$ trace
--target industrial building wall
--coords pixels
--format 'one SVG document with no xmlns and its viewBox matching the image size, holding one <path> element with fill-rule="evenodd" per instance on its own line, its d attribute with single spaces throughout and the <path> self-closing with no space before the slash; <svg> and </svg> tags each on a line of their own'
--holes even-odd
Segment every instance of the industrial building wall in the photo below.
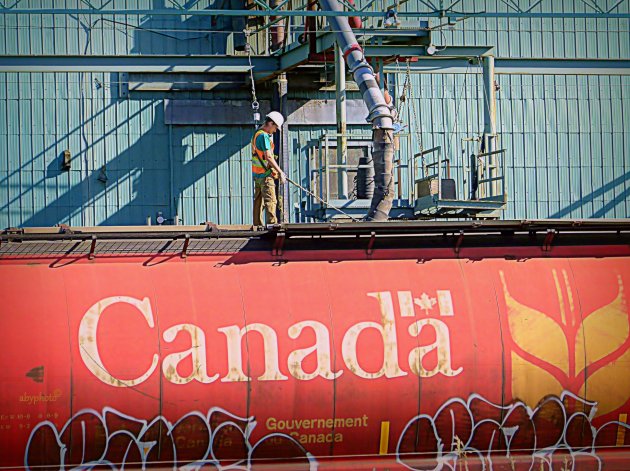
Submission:
<svg viewBox="0 0 630 471">
<path fill-rule="evenodd" d="M 630 217 L 630 70 L 618 75 L 566 68 L 566 73 L 554 74 L 533 67 L 523 73 L 503 73 L 497 76 L 497 130 L 500 134 L 500 147 L 507 149 L 507 177 L 508 203 L 503 218 L 553 218 Z M 493 45 L 497 58 L 546 58 L 550 66 L 561 64 L 563 59 L 630 59 L 630 20 L 621 18 L 595 19 L 561 17 L 566 14 L 608 11 L 620 14 L 630 13 L 630 1 L 534 0 L 507 1 L 495 0 L 462 0 L 453 9 L 465 12 L 550 12 L 558 14 L 559 18 L 470 18 L 460 22 L 452 29 L 444 27 L 442 36 L 434 33 L 435 42 L 441 45 Z M 482 88 L 478 67 L 470 66 L 465 74 L 413 74 L 412 81 L 419 103 L 418 112 L 423 146 L 443 145 L 455 162 L 461 159 L 461 138 L 477 134 L 483 129 Z M 427 7 L 420 0 L 410 0 L 400 10 L 411 11 Z M 430 26 L 438 25 L 438 20 L 430 19 Z M 602 62 L 602 70 L 609 65 Z"/>
<path fill-rule="evenodd" d="M 443 29 L 448 44 L 487 44 L 495 46 L 497 57 L 572 58 L 627 59 L 630 54 L 630 44 L 628 40 L 629 20 L 625 18 L 577 18 L 570 15 L 608 12 L 614 14 L 629 14 L 630 6 L 627 0 L 514 0 L 454 0 L 450 2 L 438 2 L 446 6 L 454 3 L 453 9 L 460 12 L 499 12 L 516 14 L 511 18 L 487 18 L 471 16 L 467 19 L 458 23 L 454 29 Z M 401 7 L 401 11 L 419 10 L 426 7 L 423 0 L 411 0 Z M 543 12 L 558 15 L 552 18 L 531 18 L 526 16 L 528 12 L 535 14 Z M 431 24 L 435 24 L 438 20 L 432 19 Z M 516 17 L 521 13 L 524 17 Z"/>
<path fill-rule="evenodd" d="M 596 217 L 621 218 L 630 216 L 630 76 L 588 75 L 539 75 L 501 74 L 496 77 L 500 89 L 497 94 L 497 126 L 500 136 L 499 147 L 506 149 L 506 178 L 508 202 L 503 218 L 587 218 Z M 414 74 L 411 81 L 420 98 L 416 111 L 419 125 L 413 134 L 416 147 L 428 148 L 439 145 L 447 149 L 457 179 L 465 178 L 461 171 L 462 159 L 468 159 L 468 154 L 463 155 L 461 139 L 480 134 L 483 129 L 483 93 L 480 76 L 460 74 Z"/>
<path fill-rule="evenodd" d="M 215 99 L 227 96 L 223 93 L 121 93 L 118 73 L 0 73 L 0 227 L 55 225 L 141 224 L 161 211 L 167 219 L 177 214 L 185 225 L 210 220 L 222 224 L 251 222 L 252 192 L 249 163 L 251 126 L 169 126 L 164 122 L 164 98 Z M 509 202 L 505 218 L 582 217 L 630 217 L 630 76 L 583 74 L 580 69 L 557 75 L 531 69 L 527 74 L 498 74 L 498 113 L 502 147 L 507 149 L 507 183 Z M 232 35 L 219 32 L 237 29 L 229 19 L 199 17 L 157 17 L 134 15 L 107 17 L 80 15 L 24 15 L 0 14 L 0 55 L 96 55 L 201 54 L 231 52 Z M 434 36 L 440 45 L 495 45 L 497 57 L 630 59 L 630 19 L 494 19 L 472 18 Z M 414 137 L 414 148 L 443 145 L 454 161 L 461 157 L 460 139 L 481 131 L 480 77 L 472 67 L 469 73 L 411 73 L 417 118 L 408 113 L 409 128 Z M 294 125 L 289 139 L 292 177 L 306 182 L 306 146 L 322 132 L 321 128 Z M 582 0 L 509 2 L 525 10 L 567 13 L 589 10 Z M 462 11 L 509 11 L 505 1 L 461 1 L 457 8 Z M 59 1 L 21 1 L 19 7 L 89 8 L 80 0 Z M 120 8 L 171 8 L 169 2 L 144 1 L 121 3 Z M 64 149 L 73 155 L 70 170 L 60 169 Z M 424 2 L 410 0 L 402 10 L 427 10 Z M 614 12 L 629 13 L 630 1 L 618 4 Z M 596 5 L 606 11 L 617 1 L 597 1 Z M 299 202 L 299 192 L 292 190 L 290 207 Z M 393 87 L 399 92 L 405 77 L 399 75 Z M 196 2 L 195 8 L 209 8 L 214 2 Z M 305 96 L 289 84 L 291 96 Z M 376 2 L 371 8 L 382 8 L 384 2 Z M 91 1 L 97 7 L 109 2 Z"/>
<path fill-rule="evenodd" d="M 162 99 L 119 99 L 116 84 L 110 82 L 109 74 L 3 74 L 6 86 L 0 89 L 0 113 L 8 118 L 8 126 L 2 129 L 1 199 L 0 226 L 44 226 L 60 223 L 73 225 L 126 224 L 144 224 L 149 216 L 154 220 L 159 211 L 168 219 L 175 208 L 184 222 L 193 224 L 212 220 L 227 224 L 245 222 L 252 211 L 251 160 L 248 148 L 252 128 L 191 126 L 169 126 L 164 123 L 164 104 Z M 70 170 L 62 170 L 61 163 L 64 150 L 70 150 L 72 157 Z"/>
</svg>

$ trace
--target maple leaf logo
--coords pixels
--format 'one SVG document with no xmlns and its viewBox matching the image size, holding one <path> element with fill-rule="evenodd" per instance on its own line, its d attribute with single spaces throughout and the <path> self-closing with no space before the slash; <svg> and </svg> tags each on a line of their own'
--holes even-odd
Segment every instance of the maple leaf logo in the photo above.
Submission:
<svg viewBox="0 0 630 471">
<path fill-rule="evenodd" d="M 627 302 L 621 277 L 617 277 L 618 284 L 616 297 L 608 304 L 590 313 L 579 313 L 566 270 L 561 270 L 561 277 L 554 268 L 552 272 L 556 290 L 561 322 L 557 322 L 548 315 L 519 302 L 510 295 L 503 270 L 499 272 L 507 308 L 508 327 L 513 341 L 511 354 L 512 374 L 512 395 L 533 407 L 544 397 L 550 394 L 559 395 L 565 389 L 597 403 L 597 415 L 602 415 L 618 409 L 630 399 L 630 326 Z"/>
</svg>

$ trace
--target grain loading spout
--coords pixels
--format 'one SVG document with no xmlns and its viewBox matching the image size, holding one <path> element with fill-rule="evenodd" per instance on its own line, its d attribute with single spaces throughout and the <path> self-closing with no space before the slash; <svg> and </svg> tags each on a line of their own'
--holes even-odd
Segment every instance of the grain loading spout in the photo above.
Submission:
<svg viewBox="0 0 630 471">
<path fill-rule="evenodd" d="M 387 221 L 394 197 L 393 184 L 393 157 L 394 153 L 393 126 L 393 118 L 391 112 L 391 107 L 387 104 L 378 84 L 373 70 L 367 62 L 362 49 L 359 45 L 346 16 L 332 16 L 327 19 L 350 70 L 362 94 L 363 99 L 369 111 L 368 119 L 373 125 L 373 162 L 375 174 L 375 188 L 367 220 L 376 221 Z M 337 0 L 318 0 L 323 11 L 343 11 L 342 7 Z"/>
</svg>

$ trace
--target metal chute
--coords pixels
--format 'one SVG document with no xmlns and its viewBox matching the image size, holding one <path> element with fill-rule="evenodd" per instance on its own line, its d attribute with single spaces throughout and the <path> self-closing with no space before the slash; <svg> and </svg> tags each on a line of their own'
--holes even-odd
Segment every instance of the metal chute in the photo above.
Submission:
<svg viewBox="0 0 630 471">
<path fill-rule="evenodd" d="M 373 70 L 367 62 L 362 49 L 359 45 L 346 16 L 334 16 L 327 19 L 350 70 L 360 90 L 369 111 L 368 119 L 373 125 L 373 158 L 375 174 L 375 187 L 367 219 L 373 221 L 387 221 L 394 197 L 393 165 L 394 147 L 392 108 L 387 104 L 378 84 Z M 323 11 L 343 11 L 342 6 L 335 0 L 318 0 Z"/>
</svg>

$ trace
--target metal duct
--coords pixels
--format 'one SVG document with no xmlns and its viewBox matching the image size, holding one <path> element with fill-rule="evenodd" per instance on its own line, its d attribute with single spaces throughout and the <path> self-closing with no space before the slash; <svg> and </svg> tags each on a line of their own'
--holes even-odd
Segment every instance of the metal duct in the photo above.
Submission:
<svg viewBox="0 0 630 471">
<path fill-rule="evenodd" d="M 374 72 L 365 59 L 363 51 L 359 45 L 346 17 L 340 16 L 326 17 L 330 27 L 335 32 L 338 45 L 341 49 L 369 111 L 368 120 L 373 124 L 373 158 L 375 174 L 375 189 L 367 219 L 373 221 L 387 221 L 394 197 L 393 184 L 393 157 L 394 153 L 393 134 L 393 120 L 390 107 L 386 102 L 376 80 Z M 335 0 L 318 0 L 323 11 L 343 11 L 342 6 Z"/>
</svg>

